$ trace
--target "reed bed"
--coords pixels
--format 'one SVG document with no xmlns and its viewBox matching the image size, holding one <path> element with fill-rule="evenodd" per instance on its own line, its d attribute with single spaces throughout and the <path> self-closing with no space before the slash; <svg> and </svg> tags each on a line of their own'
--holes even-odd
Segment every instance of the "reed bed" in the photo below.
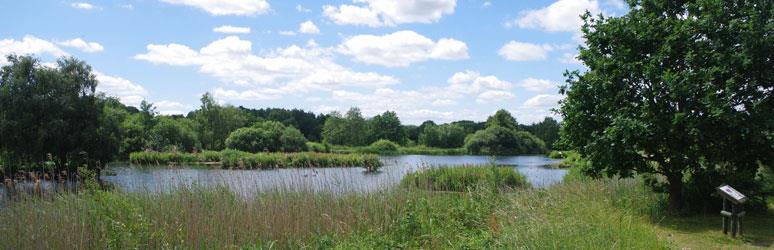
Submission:
<svg viewBox="0 0 774 250">
<path fill-rule="evenodd" d="M 476 166 L 472 165 L 452 168 L 446 167 L 436 167 L 423 169 L 412 173 L 408 173 L 401 181 L 401 186 L 406 187 L 414 187 L 428 190 L 441 191 L 454 191 L 458 192 L 473 191 L 482 185 L 494 189 L 512 189 L 526 187 L 530 186 L 526 179 L 526 177 L 509 167 L 498 167 L 494 165 L 484 166 Z"/>
<path fill-rule="evenodd" d="M 363 193 L 338 194 L 334 193 L 278 190 L 244 196 L 225 187 L 185 186 L 165 192 L 90 191 L 79 194 L 63 194 L 51 199 L 21 199 L 0 210 L 0 249 L 149 249 L 166 248 L 199 249 L 273 248 L 280 249 L 393 249 L 397 248 L 422 249 L 560 249 L 564 248 L 585 249 L 659 249 L 669 247 L 669 242 L 658 237 L 653 225 L 660 217 L 662 198 L 646 189 L 640 181 L 628 179 L 575 181 L 555 185 L 547 189 L 518 188 L 504 193 L 485 185 L 472 185 L 468 192 L 445 192 L 429 191 L 419 188 L 395 188 Z"/>
<path fill-rule="evenodd" d="M 374 171 L 383 165 L 377 155 L 363 154 L 339 154 L 308 152 L 292 153 L 251 153 L 234 150 L 224 150 L 219 152 L 215 151 L 206 151 L 199 153 L 161 152 L 135 152 L 130 154 L 129 158 L 131 163 L 142 165 L 194 164 L 205 164 L 218 165 L 224 168 L 253 169 L 286 168 L 298 167 L 302 168 L 311 167 L 321 168 L 326 167 L 363 167 Z"/>
<path fill-rule="evenodd" d="M 331 146 L 330 151 L 338 153 L 363 153 L 368 154 L 391 155 L 464 155 L 468 152 L 463 148 L 440 148 L 421 146 L 406 147 L 400 146 L 395 149 L 385 149 L 380 147 L 368 146 L 353 147 L 345 146 Z"/>
</svg>

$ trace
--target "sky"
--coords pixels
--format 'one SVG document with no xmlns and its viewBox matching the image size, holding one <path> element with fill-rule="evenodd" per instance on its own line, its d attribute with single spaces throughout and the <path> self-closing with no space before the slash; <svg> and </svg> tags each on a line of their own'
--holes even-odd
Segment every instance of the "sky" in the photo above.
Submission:
<svg viewBox="0 0 774 250">
<path fill-rule="evenodd" d="M 561 0 L 555 1 L 517 0 L 366 0 L 324 1 L 254 0 L 51 0 L 0 0 L 0 56 L 0 65 L 6 65 L 5 56 L 33 54 L 46 65 L 52 65 L 59 57 L 72 56 L 91 64 L 99 83 L 97 91 L 119 98 L 126 105 L 137 106 L 143 99 L 153 103 L 161 114 L 183 114 L 198 108 L 202 93 L 210 92 L 219 103 L 256 108 L 274 107 L 302 109 L 319 113 L 342 112 L 358 106 L 366 117 L 390 110 L 396 112 L 404 124 L 418 124 L 428 119 L 441 123 L 459 120 L 484 120 L 500 108 L 510 111 L 520 123 L 538 122 L 547 116 L 558 117 L 551 112 L 561 98 L 557 87 L 564 83 L 563 71 L 586 69 L 575 57 L 583 39 L 579 31 L 582 22 L 579 15 L 586 11 L 609 16 L 624 14 L 627 8 L 621 0 Z"/>
</svg>

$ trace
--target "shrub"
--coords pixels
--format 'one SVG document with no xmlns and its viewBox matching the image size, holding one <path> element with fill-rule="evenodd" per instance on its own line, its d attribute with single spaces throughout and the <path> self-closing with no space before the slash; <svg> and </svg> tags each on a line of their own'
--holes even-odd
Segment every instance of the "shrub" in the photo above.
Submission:
<svg viewBox="0 0 774 250">
<path fill-rule="evenodd" d="M 226 147 L 230 149 L 234 149 L 242 151 L 255 153 L 265 151 L 274 152 L 281 151 L 292 152 L 304 150 L 306 140 L 299 130 L 293 127 L 286 127 L 281 123 L 274 121 L 263 122 L 257 123 L 251 127 L 243 128 L 238 129 L 231 133 L 226 140 Z"/>
<path fill-rule="evenodd" d="M 328 145 L 326 144 L 315 142 L 306 142 L 306 149 L 311 152 L 323 152 L 325 153 L 330 152 L 330 149 Z"/>
<path fill-rule="evenodd" d="M 466 138 L 465 148 L 470 154 L 487 155 L 503 155 L 526 154 L 537 154 L 545 152 L 545 143 L 541 140 L 528 132 L 524 131 L 517 131 L 503 127 L 497 126 L 492 126 L 474 133 Z"/>
<path fill-rule="evenodd" d="M 398 144 L 395 143 L 389 140 L 384 139 L 380 139 L 370 145 L 371 149 L 372 149 L 378 152 L 397 152 L 399 147 Z"/>
<path fill-rule="evenodd" d="M 280 137 L 280 141 L 281 145 L 283 151 L 288 152 L 294 152 L 303 151 L 306 146 L 306 139 L 301 132 L 297 129 L 293 127 L 286 127 L 283 131 Z"/>
<path fill-rule="evenodd" d="M 477 166 L 449 167 L 431 168 L 408 174 L 402 179 L 401 184 L 404 187 L 414 187 L 431 190 L 440 191 L 456 191 L 460 192 L 469 191 L 476 188 L 485 187 L 494 189 L 511 188 L 528 187 L 529 185 L 524 176 L 517 172 L 513 168 L 497 167 L 493 165 L 488 167 Z"/>
</svg>

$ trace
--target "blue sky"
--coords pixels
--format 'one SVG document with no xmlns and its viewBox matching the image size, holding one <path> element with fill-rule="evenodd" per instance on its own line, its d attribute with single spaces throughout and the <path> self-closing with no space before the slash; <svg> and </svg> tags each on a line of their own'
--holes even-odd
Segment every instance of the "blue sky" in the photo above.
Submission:
<svg viewBox="0 0 774 250">
<path fill-rule="evenodd" d="M 70 55 L 87 61 L 97 73 L 100 84 L 99 91 L 120 98 L 126 105 L 136 105 L 143 99 L 155 103 L 162 114 L 185 113 L 198 107 L 200 94 L 212 92 L 219 102 L 255 108 L 270 107 L 300 108 L 317 112 L 344 111 L 353 106 L 360 107 L 365 115 L 370 116 L 389 110 L 396 111 L 404 123 L 417 124 L 427 119 L 442 122 L 465 119 L 482 120 L 499 109 L 508 109 L 522 124 L 542 120 L 561 97 L 557 93 L 557 86 L 563 82 L 562 72 L 584 68 L 573 58 L 582 39 L 577 32 L 581 21 L 577 16 L 586 10 L 607 15 L 619 15 L 627 10 L 620 0 L 505 1 L 461 0 L 370 0 L 336 1 L 224 0 L 204 0 L 18 1 L 2 0 L 0 4 L 0 22 L 6 24 L 0 31 L 0 54 L 34 54 L 50 64 L 58 57 Z"/>
</svg>

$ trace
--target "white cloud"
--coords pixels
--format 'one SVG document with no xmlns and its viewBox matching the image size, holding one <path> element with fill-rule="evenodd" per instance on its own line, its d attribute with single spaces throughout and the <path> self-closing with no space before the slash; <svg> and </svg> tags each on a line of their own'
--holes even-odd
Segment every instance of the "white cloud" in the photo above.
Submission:
<svg viewBox="0 0 774 250">
<path fill-rule="evenodd" d="M 80 50 L 84 52 L 92 53 L 96 52 L 100 52 L 104 50 L 104 48 L 101 44 L 94 42 L 87 42 L 80 38 L 74 38 L 76 39 L 66 40 L 68 41 L 59 42 L 60 45 L 67 47 L 71 47 Z"/>
<path fill-rule="evenodd" d="M 38 56 L 45 55 L 50 55 L 56 57 L 67 56 L 68 54 L 56 45 L 53 43 L 36 37 L 31 35 L 26 35 L 22 40 L 4 39 L 0 40 L 0 61 L 0 65 L 3 65 L 7 63 L 6 56 L 13 54 L 20 55 L 34 54 Z"/>
<path fill-rule="evenodd" d="M 242 91 L 231 90 L 227 90 L 222 88 L 215 88 L 212 92 L 217 99 L 232 100 L 255 101 L 276 100 L 282 98 L 283 95 L 286 94 L 285 91 L 279 89 L 263 88 L 255 88 Z"/>
<path fill-rule="evenodd" d="M 134 10 L 134 6 L 131 4 L 120 4 L 119 7 L 122 8 L 129 10 Z"/>
<path fill-rule="evenodd" d="M 174 101 L 164 100 L 153 103 L 160 115 L 183 115 L 194 108 L 190 105 L 188 105 Z"/>
<path fill-rule="evenodd" d="M 222 33 L 243 34 L 248 34 L 252 31 L 250 27 L 240 27 L 228 25 L 224 25 L 217 27 L 213 28 L 213 32 Z"/>
<path fill-rule="evenodd" d="M 558 102 L 563 98 L 562 95 L 554 94 L 541 94 L 533 97 L 529 99 L 523 103 L 523 107 L 530 108 L 537 108 L 554 107 L 558 106 Z"/>
<path fill-rule="evenodd" d="M 527 28 L 540 29 L 545 31 L 554 32 L 566 31 L 571 32 L 579 32 L 583 22 L 580 16 L 587 10 L 593 14 L 597 14 L 601 12 L 598 1 L 596 0 L 560 0 L 544 8 L 540 9 L 528 10 L 521 13 L 520 17 L 514 20 L 507 22 L 506 26 L 514 26 L 522 28 Z"/>
<path fill-rule="evenodd" d="M 481 103 L 497 102 L 501 101 L 505 101 L 511 99 L 515 97 L 512 93 L 508 91 L 498 90 L 489 90 L 479 94 L 478 98 L 476 98 L 476 102 Z"/>
<path fill-rule="evenodd" d="M 547 58 L 547 53 L 554 49 L 551 45 L 543 44 L 543 45 L 519 42 L 515 41 L 511 41 L 504 45 L 498 52 L 499 55 L 504 58 L 511 61 L 524 61 L 539 60 L 543 60 Z"/>
<path fill-rule="evenodd" d="M 310 34 L 319 34 L 320 32 L 319 28 L 312 22 L 310 21 L 305 21 L 299 25 L 299 29 L 298 31 L 299 33 Z"/>
<path fill-rule="evenodd" d="M 141 85 L 132 82 L 126 79 L 119 77 L 107 75 L 101 72 L 95 71 L 96 78 L 99 82 L 96 91 L 118 98 L 124 105 L 139 107 L 140 102 L 145 99 L 147 92 Z"/>
<path fill-rule="evenodd" d="M 185 5 L 201 9 L 213 15 L 231 15 L 246 16 L 266 13 L 270 8 L 269 3 L 265 0 L 160 0 L 160 1 L 171 4 L 181 5 Z"/>
<path fill-rule="evenodd" d="M 97 7 L 89 3 L 83 2 L 74 2 L 76 3 L 72 3 L 69 5 L 73 8 L 87 10 L 91 10 L 96 8 Z"/>
<path fill-rule="evenodd" d="M 491 1 L 484 1 L 484 3 L 482 5 L 483 8 L 486 8 L 491 6 L 492 5 Z"/>
<path fill-rule="evenodd" d="M 529 99 L 511 112 L 515 115 L 520 123 L 528 124 L 542 121 L 546 117 L 552 117 L 556 119 L 561 118 L 550 110 L 554 108 L 558 108 L 558 103 L 564 96 L 556 94 L 557 95 L 540 94 L 542 95 L 537 95 Z"/>
<path fill-rule="evenodd" d="M 405 1 L 383 0 L 353 0 L 353 2 L 361 5 L 351 5 L 345 4 L 337 6 L 327 5 L 323 6 L 323 14 L 335 23 L 343 25 L 361 25 L 373 27 L 384 26 L 393 26 L 405 23 L 428 23 L 437 22 L 444 15 L 453 14 L 456 4 L 456 0 L 409 0 Z"/>
<path fill-rule="evenodd" d="M 538 92 L 554 88 L 558 85 L 557 84 L 549 80 L 532 78 L 527 78 L 523 80 L 517 85 L 528 90 Z"/>
<path fill-rule="evenodd" d="M 297 5 L 296 6 L 296 10 L 299 12 L 305 13 L 309 13 L 313 10 L 305 8 L 301 5 L 299 4 Z"/>
<path fill-rule="evenodd" d="M 292 46 L 266 51 L 258 55 L 252 53 L 252 43 L 234 36 L 230 36 L 213 42 L 197 51 L 186 46 L 177 44 L 161 45 L 149 44 L 147 53 L 135 55 L 136 59 L 147 61 L 157 64 L 166 64 L 180 66 L 196 66 L 200 72 L 218 78 L 224 83 L 235 84 L 244 89 L 240 90 L 215 89 L 215 93 L 222 98 L 228 100 L 262 100 L 275 99 L 287 95 L 296 95 L 313 91 L 330 90 L 343 86 L 351 86 L 363 88 L 378 88 L 397 83 L 396 78 L 371 72 L 357 72 L 340 65 L 333 60 L 333 54 L 329 49 L 317 47 L 313 41 L 308 42 L 306 47 Z"/>
<path fill-rule="evenodd" d="M 200 58 L 198 52 L 191 49 L 187 46 L 173 43 L 174 44 L 162 45 L 150 44 L 146 46 L 148 53 L 144 54 L 139 54 L 134 57 L 136 59 L 148 61 L 155 64 L 166 64 L 178 66 L 194 65 L 199 63 Z"/>
<path fill-rule="evenodd" d="M 343 43 L 339 45 L 338 50 L 340 53 L 353 56 L 354 60 L 368 64 L 375 64 L 390 67 L 406 67 L 413 63 L 423 61 L 434 59 L 439 60 L 456 60 L 468 58 L 467 45 L 463 42 L 453 39 L 446 38 L 440 39 L 436 42 L 413 31 L 399 31 L 394 33 L 381 36 L 373 35 L 359 35 L 345 39 Z"/>
<path fill-rule="evenodd" d="M 479 72 L 473 71 L 466 71 L 462 72 L 458 72 L 452 75 L 447 81 L 449 85 L 447 88 L 447 92 L 462 94 L 474 94 L 491 90 L 502 90 L 506 91 L 512 88 L 513 84 L 509 82 L 501 80 L 494 76 L 481 76 Z"/>
</svg>

